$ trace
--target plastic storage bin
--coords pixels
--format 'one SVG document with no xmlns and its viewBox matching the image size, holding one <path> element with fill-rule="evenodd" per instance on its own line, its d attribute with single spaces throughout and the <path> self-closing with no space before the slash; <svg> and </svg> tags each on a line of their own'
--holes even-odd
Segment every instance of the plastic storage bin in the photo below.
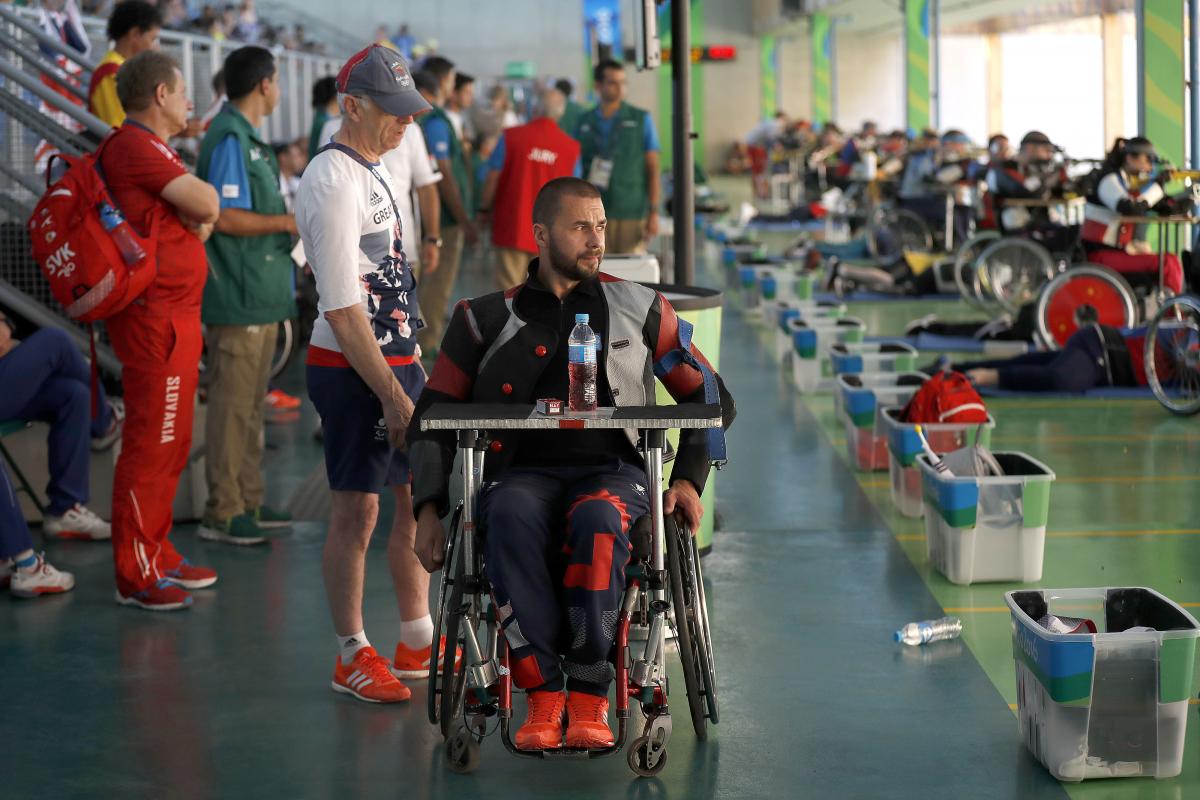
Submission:
<svg viewBox="0 0 1200 800">
<path fill-rule="evenodd" d="M 861 342 L 865 334 L 865 323 L 860 319 L 852 317 L 834 319 L 816 320 L 790 319 L 788 324 L 792 332 L 792 344 L 791 359 L 794 386 L 801 393 L 810 393 L 815 391 L 831 389 L 835 384 L 829 360 L 829 350 L 835 343 Z"/>
<path fill-rule="evenodd" d="M 830 354 L 831 366 L 835 375 L 851 373 L 910 372 L 916 370 L 917 350 L 910 345 L 900 342 L 873 342 L 869 343 L 840 343 L 833 346 Z"/>
<path fill-rule="evenodd" d="M 952 475 L 938 474 L 923 452 L 917 460 L 923 479 L 926 542 L 929 561 L 951 582 L 962 585 L 988 581 L 1031 582 L 1041 581 L 1050 486 L 1056 475 L 1044 464 L 1019 452 L 992 452 L 1004 476 L 979 476 L 973 448 L 947 453 L 943 458 Z"/>
<path fill-rule="evenodd" d="M 917 456 L 923 452 L 920 440 L 915 430 L 916 424 L 899 421 L 900 407 L 882 409 L 881 421 L 888 437 L 889 467 L 892 501 L 901 515 L 913 518 L 921 518 L 923 511 L 923 491 L 921 474 L 916 464 Z M 996 423 L 990 414 L 986 423 L 942 424 L 921 424 L 923 431 L 932 449 L 940 455 L 971 445 L 979 445 L 990 449 L 991 432 Z"/>
<path fill-rule="evenodd" d="M 1200 623 L 1176 603 L 1148 588 L 1094 588 L 1006 592 L 1005 599 L 1011 612 L 1018 701 L 1019 731 L 1028 748 L 1059 780 L 1075 782 L 1090 778 L 1138 776 L 1176 777 L 1182 769 L 1189 699 L 1192 695 L 1196 641 L 1200 633 Z M 1054 634 L 1038 623 L 1046 615 L 1092 619 L 1098 633 Z"/>
<path fill-rule="evenodd" d="M 884 407 L 903 406 L 928 377 L 924 373 L 914 372 L 889 373 L 842 374 L 836 377 L 835 410 L 845 427 L 849 460 L 860 471 L 886 470 L 888 465 L 887 434 L 879 415 Z"/>
<path fill-rule="evenodd" d="M 845 317 L 847 310 L 846 305 L 841 303 L 808 301 L 784 303 L 776 301 L 772 304 L 764 304 L 764 316 L 771 319 L 774 332 L 774 340 L 775 356 L 778 361 L 784 360 L 792 349 L 792 329 L 789 324 L 791 319 L 806 320 L 825 320 Z"/>
</svg>

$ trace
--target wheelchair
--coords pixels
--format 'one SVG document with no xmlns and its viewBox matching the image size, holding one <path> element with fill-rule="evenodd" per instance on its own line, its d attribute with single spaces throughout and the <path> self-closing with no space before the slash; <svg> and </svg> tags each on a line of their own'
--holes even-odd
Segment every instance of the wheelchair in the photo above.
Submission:
<svg viewBox="0 0 1200 800">
<path fill-rule="evenodd" d="M 613 746 L 601 749 L 519 750 L 512 739 L 513 687 L 507 646 L 483 561 L 483 536 L 476 513 L 486 454 L 491 443 L 486 430 L 493 417 L 470 429 L 458 428 L 463 500 L 455 510 L 447 536 L 434 621 L 427 710 L 430 723 L 438 726 L 445 740 L 444 762 L 451 771 L 469 774 L 479 765 L 482 741 L 497 732 L 508 752 L 523 758 L 550 760 L 608 757 L 624 750 L 635 722 L 630 705 L 638 705 L 645 721 L 627 749 L 627 764 L 639 776 L 655 776 L 665 767 L 672 724 L 668 703 L 669 694 L 667 628 L 671 628 L 676 639 L 692 726 L 698 741 L 707 738 L 707 725 L 719 723 L 716 666 L 700 559 L 692 533 L 663 515 L 661 493 L 651 492 L 651 513 L 631 527 L 632 552 L 611 657 L 615 672 L 617 734 Z M 661 486 L 665 429 L 642 429 L 642 450 L 650 486 Z M 634 624 L 648 628 L 645 644 L 630 644 L 630 627 Z M 436 417 L 433 408 L 423 421 L 423 427 Z"/>
<path fill-rule="evenodd" d="M 1194 295 L 1186 294 L 1168 299 L 1159 310 L 1148 327 L 1145 342 L 1144 362 L 1149 386 L 1160 403 L 1171 412 L 1181 416 L 1189 416 L 1200 412 L 1200 299 Z"/>
</svg>

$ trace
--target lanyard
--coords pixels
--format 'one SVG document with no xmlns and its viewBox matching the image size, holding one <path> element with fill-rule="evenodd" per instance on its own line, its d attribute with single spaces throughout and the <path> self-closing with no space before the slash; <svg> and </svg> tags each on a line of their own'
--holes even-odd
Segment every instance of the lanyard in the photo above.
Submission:
<svg viewBox="0 0 1200 800">
<path fill-rule="evenodd" d="M 330 150 L 340 151 L 368 170 L 383 187 L 391 204 L 397 227 L 401 228 L 401 217 L 390 188 L 387 183 L 378 172 L 373 164 L 365 159 L 361 154 L 349 147 L 335 141 L 330 142 L 319 150 L 318 154 Z M 400 229 L 401 241 L 404 231 Z"/>
</svg>

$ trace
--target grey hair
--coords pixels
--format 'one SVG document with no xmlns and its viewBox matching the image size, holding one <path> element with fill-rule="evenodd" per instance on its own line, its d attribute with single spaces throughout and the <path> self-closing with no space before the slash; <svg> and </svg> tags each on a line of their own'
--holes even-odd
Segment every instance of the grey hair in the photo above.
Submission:
<svg viewBox="0 0 1200 800">
<path fill-rule="evenodd" d="M 349 97 L 353 97 L 361 106 L 368 107 L 372 106 L 372 101 L 366 96 L 351 95 L 340 93 L 337 96 L 338 106 L 344 115 L 346 110 L 345 100 Z"/>
</svg>

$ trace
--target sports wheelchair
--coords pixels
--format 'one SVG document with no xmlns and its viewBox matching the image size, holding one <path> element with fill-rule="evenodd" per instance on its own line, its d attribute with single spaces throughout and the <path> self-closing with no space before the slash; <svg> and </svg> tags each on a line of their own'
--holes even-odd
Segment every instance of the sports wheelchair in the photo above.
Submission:
<svg viewBox="0 0 1200 800">
<path fill-rule="evenodd" d="M 645 719 L 639 735 L 628 745 L 627 763 L 638 776 L 655 776 L 665 767 L 672 722 L 668 705 L 667 628 L 674 630 L 691 720 L 698 740 L 706 739 L 708 723 L 719 722 L 716 670 L 700 559 L 691 533 L 663 515 L 661 491 L 649 491 L 651 514 L 632 527 L 632 550 L 612 655 L 615 674 L 617 735 L 611 747 L 593 750 L 565 748 L 531 751 L 517 749 L 512 738 L 513 690 L 508 651 L 483 560 L 482 534 L 476 513 L 485 458 L 491 444 L 488 432 L 498 430 L 618 428 L 638 430 L 649 486 L 661 487 L 667 429 L 721 427 L 720 406 L 699 404 L 601 409 L 593 413 L 552 416 L 536 414 L 529 405 L 438 404 L 431 407 L 421 421 L 422 430 L 456 430 L 460 456 L 463 500 L 455 510 L 447 536 L 434 622 L 428 696 L 428 718 L 445 737 L 444 760 L 450 770 L 466 774 L 478 767 L 482 740 L 498 732 L 507 750 L 516 756 L 548 760 L 599 758 L 625 750 L 631 724 L 631 703 L 638 704 Z M 644 645 L 630 645 L 630 627 L 643 624 L 648 631 Z"/>
</svg>

